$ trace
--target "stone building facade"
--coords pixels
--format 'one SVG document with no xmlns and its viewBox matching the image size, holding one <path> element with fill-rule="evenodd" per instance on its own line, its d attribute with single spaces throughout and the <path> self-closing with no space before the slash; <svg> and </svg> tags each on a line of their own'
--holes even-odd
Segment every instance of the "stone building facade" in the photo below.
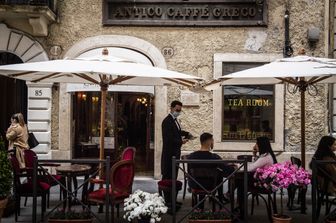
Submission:
<svg viewBox="0 0 336 223">
<path fill-rule="evenodd" d="M 77 57 L 95 49 L 120 47 L 145 55 L 153 65 L 195 75 L 203 78 L 208 81 L 221 75 L 226 62 L 252 62 L 265 63 L 283 56 L 285 25 L 284 20 L 286 4 L 290 13 L 290 40 L 295 56 L 301 47 L 306 50 L 306 54 L 323 57 L 329 56 L 331 42 L 329 37 L 330 27 L 330 0 L 293 0 L 289 1 L 267 0 L 267 26 L 233 26 L 218 27 L 204 26 L 200 27 L 176 26 L 167 27 L 161 26 L 106 26 L 102 25 L 103 9 L 103 1 L 77 0 L 68 1 L 60 0 L 57 3 L 57 19 L 48 25 L 48 35 L 40 37 L 30 33 L 43 47 L 51 60 L 54 56 L 49 49 L 60 49 L 56 58 Z M 221 88 L 213 92 L 199 93 L 199 106 L 186 106 L 180 118 L 183 128 L 191 131 L 193 135 L 197 136 L 204 132 L 213 132 L 215 137 L 215 151 L 227 159 L 244 153 L 248 153 L 254 142 L 223 142 L 221 136 L 223 96 Z M 41 150 L 41 153 L 53 158 L 72 158 L 73 131 L 72 113 L 73 107 L 71 95 L 66 84 L 55 84 L 51 86 L 30 86 L 30 90 L 41 87 L 51 90 L 49 114 L 48 119 L 50 126 L 44 132 L 50 132 L 49 147 Z M 299 95 L 287 93 L 286 86 L 275 86 L 274 145 L 280 160 L 288 159 L 291 155 L 300 156 L 300 120 Z M 307 121 L 306 125 L 307 133 L 307 160 L 309 161 L 320 137 L 329 133 L 330 114 L 329 105 L 329 85 L 318 85 L 318 96 L 311 96 L 307 94 Z M 181 93 L 188 89 L 181 87 L 169 87 L 155 86 L 154 91 L 155 118 L 154 131 L 154 177 L 160 177 L 161 135 L 161 122 L 167 113 L 171 100 L 181 99 Z M 312 27 L 317 27 L 320 31 L 318 40 L 315 44 L 310 43 L 307 37 L 307 30 Z M 197 139 L 183 146 L 183 153 L 187 153 L 200 147 Z M 4 24 L 14 29 L 29 32 L 18 25 L 20 21 L 9 22 L 3 20 Z M 32 126 L 34 112 L 28 116 Z M 163 55 L 168 48 L 172 53 L 171 55 Z"/>
</svg>

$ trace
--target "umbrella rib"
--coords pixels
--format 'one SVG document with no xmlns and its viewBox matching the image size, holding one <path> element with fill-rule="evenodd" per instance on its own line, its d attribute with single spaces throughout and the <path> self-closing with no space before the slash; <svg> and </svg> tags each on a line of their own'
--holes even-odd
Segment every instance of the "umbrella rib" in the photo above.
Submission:
<svg viewBox="0 0 336 223">
<path fill-rule="evenodd" d="M 13 74 L 7 75 L 10 77 L 14 77 L 12 78 L 16 77 L 30 74 L 37 72 L 35 71 L 27 71 L 29 72 L 24 72 Z"/>
<path fill-rule="evenodd" d="M 295 79 L 289 78 L 285 78 L 277 77 L 275 78 L 285 82 L 295 85 L 297 85 L 297 81 L 293 80 Z"/>
<path fill-rule="evenodd" d="M 307 82 L 309 84 L 314 83 L 315 80 L 319 79 L 319 77 L 314 77 L 310 78 Z"/>
<path fill-rule="evenodd" d="M 177 80 L 188 83 L 193 85 L 197 83 L 197 82 L 192 81 L 184 79 L 178 78 L 174 78 Z"/>
<path fill-rule="evenodd" d="M 178 84 L 188 87 L 189 87 L 193 86 L 186 83 L 184 83 L 178 80 L 169 78 L 162 78 L 164 79 L 175 83 Z"/>
<path fill-rule="evenodd" d="M 57 73 L 53 73 L 40 78 L 33 80 L 31 81 L 33 82 L 36 83 L 34 82 L 39 82 L 43 80 L 54 76 L 60 74 L 60 72 L 55 72 Z"/>
<path fill-rule="evenodd" d="M 326 76 L 325 76 L 318 78 L 311 82 L 309 80 L 309 84 L 312 85 L 324 80 L 329 78 L 332 76 L 330 75 Z"/>
<path fill-rule="evenodd" d="M 96 80 L 83 73 L 73 73 L 74 75 L 81 78 L 96 84 L 98 84 L 100 83 Z"/>
<path fill-rule="evenodd" d="M 133 76 L 121 76 L 115 79 L 110 81 L 110 82 L 108 83 L 112 85 L 117 84 L 124 81 L 134 78 Z"/>
</svg>

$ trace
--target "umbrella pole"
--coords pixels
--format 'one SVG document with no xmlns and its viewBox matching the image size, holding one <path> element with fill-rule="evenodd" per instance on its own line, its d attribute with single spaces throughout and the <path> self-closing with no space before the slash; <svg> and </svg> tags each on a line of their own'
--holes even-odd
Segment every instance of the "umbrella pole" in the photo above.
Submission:
<svg viewBox="0 0 336 223">
<path fill-rule="evenodd" d="M 100 146 L 99 159 L 102 160 L 104 159 L 104 146 L 105 128 L 105 122 L 106 104 L 106 98 L 108 86 L 108 84 L 105 84 L 103 79 L 100 85 L 101 85 L 101 107 L 100 126 Z M 103 176 L 103 165 L 101 162 L 99 166 L 100 166 L 99 177 L 102 178 Z"/>
<path fill-rule="evenodd" d="M 300 91 L 301 95 L 301 155 L 302 167 L 305 168 L 305 148 L 306 144 L 305 139 L 305 94 L 306 90 L 305 89 L 301 89 Z"/>
</svg>

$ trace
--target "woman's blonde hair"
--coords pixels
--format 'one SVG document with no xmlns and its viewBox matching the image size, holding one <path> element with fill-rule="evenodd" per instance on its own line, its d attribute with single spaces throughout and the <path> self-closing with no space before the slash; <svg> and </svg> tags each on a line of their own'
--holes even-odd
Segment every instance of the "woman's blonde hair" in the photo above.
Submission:
<svg viewBox="0 0 336 223">
<path fill-rule="evenodd" d="M 16 113 L 15 116 L 17 116 L 18 124 L 19 122 L 20 126 L 24 127 L 26 125 L 23 114 L 21 113 Z"/>
</svg>

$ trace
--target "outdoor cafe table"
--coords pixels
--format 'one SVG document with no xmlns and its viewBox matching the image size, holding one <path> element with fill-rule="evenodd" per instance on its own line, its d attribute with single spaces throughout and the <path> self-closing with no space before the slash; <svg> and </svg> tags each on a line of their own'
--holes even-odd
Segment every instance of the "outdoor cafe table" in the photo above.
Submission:
<svg viewBox="0 0 336 223">
<path fill-rule="evenodd" d="M 91 169 L 92 168 L 88 165 L 75 164 L 71 165 L 65 165 L 56 167 L 57 174 L 64 176 L 66 179 L 66 187 L 68 191 L 67 194 L 67 206 L 70 211 L 70 209 L 72 201 L 72 196 L 71 194 L 73 193 L 72 188 L 72 180 L 73 178 L 75 182 L 77 182 L 77 177 L 80 176 L 84 176 L 84 182 L 86 182 L 89 176 Z M 82 186 L 82 201 L 84 201 L 86 195 L 87 185 Z M 77 183 L 75 183 L 75 187 L 74 190 L 78 189 L 77 188 Z M 74 194 L 75 197 L 77 195 L 76 190 Z"/>
</svg>

